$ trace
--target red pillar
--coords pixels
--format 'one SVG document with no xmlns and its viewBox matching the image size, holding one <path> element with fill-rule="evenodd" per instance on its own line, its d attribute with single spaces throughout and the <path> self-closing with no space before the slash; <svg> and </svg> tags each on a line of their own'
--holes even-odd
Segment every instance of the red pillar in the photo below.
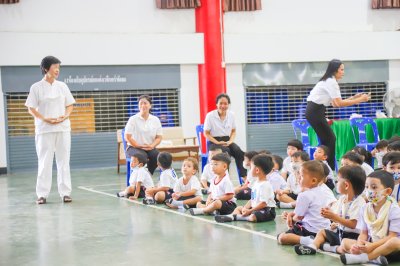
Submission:
<svg viewBox="0 0 400 266">
<path fill-rule="evenodd" d="M 219 0 L 201 0 L 201 7 L 195 9 L 196 27 L 196 32 L 204 33 L 204 43 L 205 63 L 198 65 L 200 108 L 200 120 L 203 124 L 206 114 L 210 111 L 215 109 L 215 99 L 218 94 L 226 92 L 226 88 L 225 67 L 223 57 L 223 38 L 222 40 L 223 26 L 222 5 L 223 1 Z"/>
</svg>

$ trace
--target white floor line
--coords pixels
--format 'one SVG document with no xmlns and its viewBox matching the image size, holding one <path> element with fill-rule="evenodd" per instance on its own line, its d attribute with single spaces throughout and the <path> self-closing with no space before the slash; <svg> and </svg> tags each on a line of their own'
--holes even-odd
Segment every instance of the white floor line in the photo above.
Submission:
<svg viewBox="0 0 400 266">
<path fill-rule="evenodd" d="M 233 229 L 249 233 L 255 235 L 256 235 L 276 241 L 277 240 L 276 236 L 270 235 L 263 232 L 255 231 L 250 229 L 242 228 L 237 226 L 224 223 L 218 223 L 214 221 L 200 217 L 201 216 L 193 216 L 189 214 L 183 213 L 177 211 L 172 209 L 168 209 L 156 206 L 157 205 L 146 205 L 141 202 L 133 200 L 130 200 L 126 198 L 119 198 L 115 195 L 117 194 L 112 194 L 105 192 L 96 190 L 82 186 L 78 186 L 78 188 L 84 190 L 95 193 L 100 194 L 107 196 L 116 198 L 121 200 L 125 200 L 132 203 L 139 205 L 141 205 L 152 208 L 167 212 L 172 213 L 190 218 L 208 223 Z M 340 257 L 337 254 L 326 252 L 318 250 L 319 253 L 333 257 L 338 258 Z"/>
<path fill-rule="evenodd" d="M 99 187 L 114 186 L 118 186 L 122 184 L 120 183 L 111 183 L 113 184 L 108 184 L 94 185 L 86 185 L 82 187 Z"/>
</svg>

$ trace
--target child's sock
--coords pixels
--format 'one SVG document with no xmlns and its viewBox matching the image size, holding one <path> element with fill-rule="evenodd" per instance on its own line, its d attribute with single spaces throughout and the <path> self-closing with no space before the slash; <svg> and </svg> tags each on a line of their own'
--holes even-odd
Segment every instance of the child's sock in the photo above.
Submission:
<svg viewBox="0 0 400 266">
<path fill-rule="evenodd" d="M 248 221 L 249 217 L 249 216 L 236 215 L 236 219 L 234 220 L 239 221 Z"/>
<path fill-rule="evenodd" d="M 363 253 L 358 255 L 352 254 L 342 254 L 340 257 L 342 263 L 345 264 L 357 264 L 366 263 L 369 261 L 368 256 L 366 253 Z"/>
<path fill-rule="evenodd" d="M 118 192 L 117 195 L 119 197 L 125 197 L 126 196 L 126 192 L 124 191 L 120 191 L 122 192 Z"/>
<path fill-rule="evenodd" d="M 368 263 L 371 263 L 381 265 L 388 265 L 388 261 L 387 261 L 386 257 L 382 256 L 379 256 L 379 257 L 373 260 L 368 261 Z"/>
<path fill-rule="evenodd" d="M 189 209 L 191 215 L 204 215 L 204 211 L 203 208 L 193 208 Z"/>
<path fill-rule="evenodd" d="M 183 207 L 184 203 L 183 205 L 183 201 L 178 201 L 173 199 L 171 202 L 171 205 L 178 207 Z"/>
<path fill-rule="evenodd" d="M 305 237 L 300 237 L 300 244 L 304 245 L 309 246 L 312 244 L 313 244 L 314 239 L 313 239 L 309 236 Z M 316 249 L 318 248 L 313 248 Z"/>
<path fill-rule="evenodd" d="M 288 203 L 280 202 L 279 205 L 280 208 L 283 209 L 292 209 L 293 207 L 294 206 L 290 203 Z"/>
<path fill-rule="evenodd" d="M 332 246 L 328 243 L 324 243 L 322 246 L 322 250 L 334 253 L 337 253 L 337 250 L 338 246 L 336 245 L 337 246 Z"/>
</svg>

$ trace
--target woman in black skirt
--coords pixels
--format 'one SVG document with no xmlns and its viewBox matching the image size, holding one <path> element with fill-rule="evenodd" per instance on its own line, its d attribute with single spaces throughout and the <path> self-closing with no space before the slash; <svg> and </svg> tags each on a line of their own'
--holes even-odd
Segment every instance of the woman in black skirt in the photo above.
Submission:
<svg viewBox="0 0 400 266">
<path fill-rule="evenodd" d="M 344 65 L 339 59 L 334 59 L 329 62 L 326 72 L 320 80 L 311 91 L 307 99 L 306 118 L 317 134 L 322 144 L 329 148 L 328 163 L 331 169 L 335 169 L 335 152 L 336 136 L 326 120 L 325 114 L 326 106 L 340 107 L 344 107 L 353 105 L 368 101 L 370 98 L 370 94 L 359 93 L 347 99 L 342 99 L 340 89 L 338 82 L 344 75 Z"/>
</svg>

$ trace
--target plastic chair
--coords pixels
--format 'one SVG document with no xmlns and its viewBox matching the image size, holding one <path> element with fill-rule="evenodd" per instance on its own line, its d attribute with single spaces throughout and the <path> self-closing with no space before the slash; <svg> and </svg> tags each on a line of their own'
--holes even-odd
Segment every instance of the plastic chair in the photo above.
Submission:
<svg viewBox="0 0 400 266">
<path fill-rule="evenodd" d="M 203 134 L 204 132 L 204 125 L 197 125 L 196 127 L 196 131 L 197 139 L 199 146 L 199 154 L 201 161 L 202 167 L 202 171 L 207 162 L 208 158 L 207 145 L 206 140 Z"/>
<path fill-rule="evenodd" d="M 208 140 L 206 140 L 206 139 L 203 133 L 204 133 L 204 125 L 201 124 L 196 126 L 196 133 L 199 146 L 199 155 L 201 159 L 202 167 L 202 172 L 204 167 L 207 163 L 208 159 Z M 243 181 L 240 175 L 240 172 L 238 168 L 237 169 L 239 180 L 240 185 L 244 184 L 243 183 Z M 204 152 L 204 148 L 205 146 L 205 150 Z M 204 142 L 204 147 L 203 145 Z"/>
<path fill-rule="evenodd" d="M 313 154 L 316 148 L 316 147 L 310 145 L 309 137 L 308 134 L 308 130 L 311 126 L 307 120 L 305 119 L 297 119 L 292 121 L 292 125 L 296 139 L 299 139 L 297 132 L 298 131 L 300 131 L 300 137 L 301 141 L 303 144 L 304 151 L 306 151 L 309 155 L 311 160 L 312 158 L 313 160 Z M 319 137 L 318 139 L 318 143 L 320 143 Z"/>
<path fill-rule="evenodd" d="M 126 180 L 127 186 L 129 186 L 129 182 L 131 170 L 130 163 L 131 165 L 131 158 L 126 157 Z M 125 129 L 124 127 L 121 131 L 122 141 L 124 149 L 125 152 L 127 148 L 127 143 L 125 139 Z"/>
<path fill-rule="evenodd" d="M 372 118 L 364 117 L 360 117 L 362 118 L 353 118 L 348 121 L 350 121 L 350 125 L 352 129 L 354 140 L 356 144 L 356 146 L 364 147 L 366 150 L 370 151 L 374 149 L 376 145 L 377 142 L 379 142 L 379 135 L 376 123 L 375 122 Z M 366 127 L 367 125 L 371 125 L 373 132 L 374 142 L 368 142 L 366 131 Z M 358 131 L 358 142 L 356 136 L 356 130 L 355 132 L 356 127 Z"/>
</svg>

